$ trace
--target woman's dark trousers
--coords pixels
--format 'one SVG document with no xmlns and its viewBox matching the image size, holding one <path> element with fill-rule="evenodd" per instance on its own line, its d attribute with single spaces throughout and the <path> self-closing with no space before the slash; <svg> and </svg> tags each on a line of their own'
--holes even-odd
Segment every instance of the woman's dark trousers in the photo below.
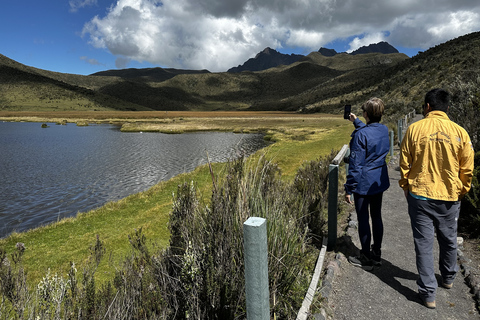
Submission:
<svg viewBox="0 0 480 320">
<path fill-rule="evenodd" d="M 361 251 L 366 257 L 370 257 L 370 249 L 373 232 L 373 242 L 372 249 L 376 254 L 380 255 L 384 229 L 381 213 L 383 192 L 375 195 L 361 195 L 354 193 L 354 200 L 358 223 L 358 230 L 361 246 Z M 372 232 L 371 230 L 369 221 L 371 217 L 372 223 Z"/>
</svg>

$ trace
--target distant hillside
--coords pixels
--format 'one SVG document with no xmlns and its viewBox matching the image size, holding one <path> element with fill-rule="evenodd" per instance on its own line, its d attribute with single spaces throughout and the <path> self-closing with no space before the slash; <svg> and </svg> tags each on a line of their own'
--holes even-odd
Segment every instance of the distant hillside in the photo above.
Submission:
<svg viewBox="0 0 480 320">
<path fill-rule="evenodd" d="M 440 86 L 450 88 L 454 92 L 470 79 L 479 79 L 480 62 L 477 53 L 480 48 L 480 32 L 463 36 L 430 49 L 412 58 L 400 53 L 379 53 L 355 54 L 339 53 L 327 57 L 324 50 L 313 52 L 290 64 L 283 64 L 260 71 L 210 73 L 206 70 L 194 71 L 156 68 L 142 69 L 110 70 L 89 76 L 72 75 L 47 71 L 25 66 L 0 55 L 0 110 L 164 110 L 286 110 L 306 112 L 340 112 L 343 104 L 349 103 L 357 107 L 369 97 L 378 96 L 387 101 L 387 114 L 420 107 L 425 92 L 434 87 Z M 263 52 L 275 56 L 279 54 L 270 49 Z"/>
<path fill-rule="evenodd" d="M 265 48 L 262 52 L 258 53 L 255 57 L 248 60 L 242 65 L 230 69 L 226 72 L 235 73 L 245 71 L 260 71 L 275 67 L 282 65 L 289 65 L 298 61 L 305 56 L 301 55 L 293 54 L 282 54 L 275 50 L 270 48 Z"/>
<path fill-rule="evenodd" d="M 434 87 L 444 87 L 452 93 L 455 101 L 457 95 L 463 95 L 461 91 L 470 88 L 473 84 L 478 87 L 478 82 L 480 78 L 480 59 L 477 54 L 480 49 L 480 32 L 475 32 L 452 40 L 434 47 L 413 57 L 400 62 L 385 70 L 367 69 L 368 73 L 358 75 L 358 81 L 347 86 L 341 91 L 341 85 L 321 86 L 309 92 L 303 93 L 291 99 L 297 100 L 305 96 L 309 97 L 316 95 L 318 100 L 310 104 L 305 104 L 303 110 L 313 112 L 323 111 L 329 109 L 335 109 L 335 104 L 339 113 L 343 103 L 360 104 L 368 98 L 374 96 L 382 97 L 387 103 L 387 114 L 415 109 L 420 112 L 425 93 Z M 323 61 L 319 59 L 315 62 L 325 64 L 329 61 L 327 57 L 322 57 Z M 355 55 L 361 58 L 369 55 Z M 395 56 L 394 53 L 385 57 Z M 313 60 L 317 56 L 312 56 Z M 332 58 L 340 58 L 336 56 Z"/>
<path fill-rule="evenodd" d="M 150 68 L 138 69 L 132 68 L 128 69 L 112 70 L 103 71 L 92 74 L 92 76 L 100 76 L 117 77 L 125 79 L 134 79 L 148 82 L 157 81 L 164 81 L 172 78 L 180 74 L 192 74 L 211 73 L 207 70 L 185 70 L 168 68 L 166 69 L 161 68 Z"/>
<path fill-rule="evenodd" d="M 92 79 L 85 76 L 62 74 L 29 67 L 14 61 L 0 54 L 0 110 L 40 110 L 44 111 L 69 110 L 150 110 L 135 103 L 128 103 L 113 96 L 105 95 L 88 87 L 101 87 L 107 82 L 99 78 L 97 85 L 92 85 Z"/>
</svg>

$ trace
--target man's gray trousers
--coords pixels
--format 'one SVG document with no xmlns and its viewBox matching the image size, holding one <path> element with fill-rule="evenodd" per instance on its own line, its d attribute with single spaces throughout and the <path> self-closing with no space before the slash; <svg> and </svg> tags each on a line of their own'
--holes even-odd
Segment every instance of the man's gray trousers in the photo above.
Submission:
<svg viewBox="0 0 480 320">
<path fill-rule="evenodd" d="M 435 232 L 436 232 L 440 251 L 439 256 L 439 269 L 442 279 L 445 284 L 452 284 L 458 271 L 457 258 L 457 224 L 460 208 L 460 201 L 455 202 L 435 200 L 420 200 L 415 198 L 409 194 L 407 199 L 408 201 L 408 210 L 410 217 L 414 240 L 416 255 L 416 263 L 419 276 L 417 282 L 419 293 L 425 301 L 434 301 L 438 285 L 435 277 L 433 248 Z"/>
</svg>

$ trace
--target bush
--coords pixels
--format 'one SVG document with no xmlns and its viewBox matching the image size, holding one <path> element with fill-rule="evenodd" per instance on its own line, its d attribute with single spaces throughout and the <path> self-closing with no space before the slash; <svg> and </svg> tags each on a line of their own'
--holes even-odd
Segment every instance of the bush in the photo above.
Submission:
<svg viewBox="0 0 480 320">
<path fill-rule="evenodd" d="M 474 238 L 480 238 L 480 176 L 480 154 L 478 150 L 480 150 L 480 140 L 478 135 L 480 131 L 480 119 L 478 115 L 480 111 L 480 73 L 473 71 L 464 71 L 461 75 L 456 77 L 456 81 L 448 88 L 452 94 L 452 101 L 449 113 L 451 119 L 466 129 L 472 141 L 474 150 L 477 150 L 474 162 L 475 166 L 471 190 L 462 201 L 459 223 L 459 231 L 467 236 Z"/>
<path fill-rule="evenodd" d="M 176 290 L 175 299 L 179 308 L 175 313 L 181 318 L 191 317 L 197 319 L 233 319 L 245 316 L 245 300 L 243 242 L 243 223 L 251 216 L 267 218 L 267 225 L 269 256 L 269 274 L 271 301 L 271 312 L 280 318 L 292 318 L 299 309 L 304 293 L 298 294 L 299 288 L 305 289 L 303 281 L 309 277 L 305 272 L 304 267 L 312 249 L 309 245 L 312 234 L 309 227 L 316 223 L 318 231 L 325 223 L 321 214 L 324 205 L 321 201 L 326 197 L 321 193 L 326 190 L 325 171 L 328 176 L 328 164 L 326 160 L 306 165 L 298 174 L 293 185 L 284 184 L 280 178 L 280 171 L 276 165 L 263 159 L 253 168 L 248 168 L 243 159 L 229 163 L 224 180 L 213 193 L 210 204 L 201 206 L 193 184 L 186 184 L 179 186 L 171 219 L 170 229 L 172 233 L 170 250 L 169 265 L 173 267 L 169 276 L 181 279 L 182 287 L 176 286 L 169 291 Z M 317 175 L 321 171 L 324 175 Z"/>
</svg>

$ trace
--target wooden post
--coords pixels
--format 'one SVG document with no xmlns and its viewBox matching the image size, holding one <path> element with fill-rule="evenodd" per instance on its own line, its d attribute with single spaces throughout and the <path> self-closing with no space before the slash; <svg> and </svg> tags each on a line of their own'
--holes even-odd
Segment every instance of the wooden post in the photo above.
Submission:
<svg viewBox="0 0 480 320">
<path fill-rule="evenodd" d="M 268 269 L 268 255 L 267 236 L 266 219 L 257 217 L 250 217 L 244 224 L 243 230 L 244 234 L 244 249 L 245 271 L 246 299 L 247 320 L 270 320 L 269 292 Z"/>
</svg>

